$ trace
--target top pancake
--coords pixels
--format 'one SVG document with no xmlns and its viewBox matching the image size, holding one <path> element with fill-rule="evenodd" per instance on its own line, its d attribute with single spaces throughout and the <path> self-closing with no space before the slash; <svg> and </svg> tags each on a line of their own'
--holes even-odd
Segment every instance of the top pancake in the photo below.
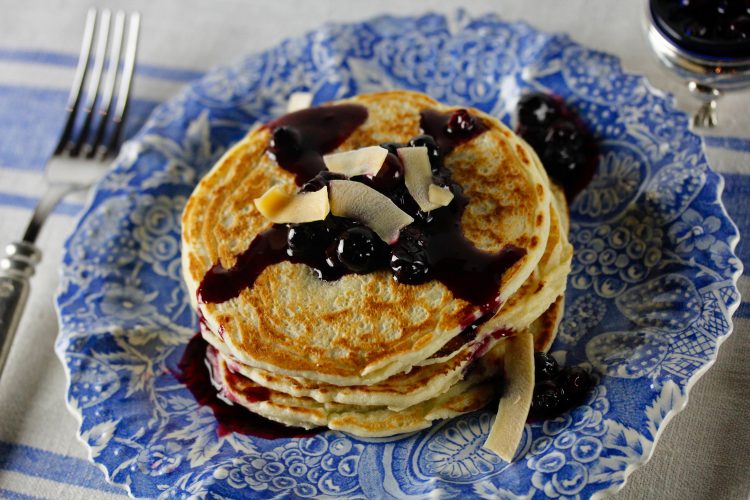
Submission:
<svg viewBox="0 0 750 500">
<path fill-rule="evenodd" d="M 253 206 L 253 200 L 275 184 L 290 192 L 297 190 L 293 174 L 283 169 L 266 153 L 272 131 L 262 127 L 253 130 L 224 156 L 194 190 L 183 215 L 183 272 L 190 294 L 211 331 L 219 333 L 235 359 L 249 365 L 283 374 L 343 385 L 373 383 L 405 370 L 434 353 L 473 320 L 487 312 L 453 295 L 449 289 L 435 280 L 418 286 L 395 283 L 387 269 L 363 275 L 351 274 L 331 283 L 318 279 L 306 265 L 283 262 L 266 268 L 251 287 L 224 303 L 196 303 L 196 292 L 206 272 L 217 262 L 229 269 L 257 235 L 271 225 Z M 526 250 L 526 254 L 504 274 L 498 299 L 502 301 L 512 296 L 535 269 L 545 249 L 550 223 L 550 188 L 533 164 L 530 149 L 499 121 L 472 108 L 470 112 L 484 121 L 489 129 L 445 156 L 445 163 L 470 200 L 461 220 L 463 235 L 481 250 L 496 252 L 510 244 Z M 386 142 L 405 142 L 420 133 L 420 111 L 427 109 L 446 111 L 454 110 L 416 92 L 395 91 L 359 96 L 346 101 L 367 107 L 368 118 L 336 151 L 345 151 Z"/>
</svg>

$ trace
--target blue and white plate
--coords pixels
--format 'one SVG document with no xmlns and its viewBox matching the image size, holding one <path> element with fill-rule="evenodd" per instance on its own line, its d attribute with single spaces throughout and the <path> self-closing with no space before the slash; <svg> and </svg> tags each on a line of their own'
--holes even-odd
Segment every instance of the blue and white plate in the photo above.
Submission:
<svg viewBox="0 0 750 500">
<path fill-rule="evenodd" d="M 742 265 L 734 253 L 739 234 L 720 202 L 723 180 L 708 167 L 700 139 L 688 130 L 688 118 L 641 77 L 624 73 L 615 57 L 582 47 L 565 36 L 541 33 L 523 23 L 507 23 L 491 15 L 473 19 L 461 14 L 452 19 L 433 14 L 420 17 L 383 17 L 362 23 L 330 25 L 208 74 L 157 109 L 137 136 L 124 147 L 113 169 L 100 184 L 67 244 L 57 305 L 62 329 L 56 346 L 69 374 L 68 402 L 81 421 L 80 435 L 112 482 L 125 486 L 134 496 L 265 497 L 296 496 L 397 497 L 433 495 L 493 497 L 584 497 L 618 490 L 632 471 L 647 461 L 666 422 L 685 405 L 689 388 L 715 360 L 719 344 L 731 331 L 731 315 L 740 301 L 736 284 Z M 553 352 L 567 364 L 582 365 L 598 375 L 598 386 L 584 405 L 554 420 L 527 425 L 516 460 L 510 465 L 481 448 L 493 420 L 492 409 L 437 423 L 426 431 L 384 439 L 357 439 L 333 430 L 310 437 L 271 440 L 234 434 L 219 437 L 211 409 L 199 406 L 172 373 L 197 324 L 180 277 L 180 213 L 195 184 L 220 156 L 254 124 L 282 114 L 293 91 L 312 91 L 316 103 L 386 88 L 413 88 L 448 104 L 472 105 L 508 122 L 519 96 L 533 90 L 562 95 L 601 139 L 601 157 L 595 179 L 573 204 L 570 235 L 575 251 L 564 316 Z"/>
</svg>

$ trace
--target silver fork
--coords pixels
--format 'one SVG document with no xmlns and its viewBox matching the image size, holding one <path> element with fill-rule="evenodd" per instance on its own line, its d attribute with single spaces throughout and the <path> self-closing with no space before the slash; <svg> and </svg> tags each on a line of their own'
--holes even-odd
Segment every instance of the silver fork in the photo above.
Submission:
<svg viewBox="0 0 750 500">
<path fill-rule="evenodd" d="M 82 44 L 73 83 L 66 106 L 67 118 L 56 148 L 45 170 L 47 189 L 37 205 L 22 240 L 7 245 L 5 257 L 0 260 L 0 378 L 29 293 L 30 280 L 41 257 L 41 252 L 34 244 L 44 222 L 61 199 L 73 192 L 88 189 L 103 172 L 111 156 L 117 151 L 127 110 L 136 56 L 141 16 L 137 12 L 127 15 L 119 10 L 114 16 L 114 23 L 110 11 L 91 9 L 87 13 Z"/>
</svg>

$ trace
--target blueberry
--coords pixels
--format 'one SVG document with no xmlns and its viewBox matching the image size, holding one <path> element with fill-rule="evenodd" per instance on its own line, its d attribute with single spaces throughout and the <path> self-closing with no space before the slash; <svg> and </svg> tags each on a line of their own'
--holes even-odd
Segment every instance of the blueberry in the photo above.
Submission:
<svg viewBox="0 0 750 500">
<path fill-rule="evenodd" d="M 563 402 L 563 392 L 553 381 L 544 381 L 540 383 L 535 384 L 530 411 L 533 416 L 549 416 L 554 414 L 560 409 Z"/>
<path fill-rule="evenodd" d="M 417 221 L 421 223 L 428 224 L 433 220 L 433 216 L 431 212 L 422 211 L 417 203 L 413 198 L 404 184 L 402 184 L 390 194 L 390 197 L 395 204 L 405 212 Z"/>
<path fill-rule="evenodd" d="M 289 256 L 301 258 L 314 255 L 323 251 L 324 247 L 329 244 L 330 240 L 329 234 L 326 225 L 323 221 L 316 221 L 302 224 L 292 224 L 288 226 L 287 243 L 287 252 Z"/>
<path fill-rule="evenodd" d="M 402 162 L 396 154 L 389 153 L 379 171 L 375 176 L 376 180 L 383 185 L 387 185 L 392 189 L 398 185 L 403 183 L 404 169 Z"/>
<path fill-rule="evenodd" d="M 710 38 L 710 32 L 709 27 L 705 24 L 699 21 L 690 19 L 686 21 L 683 25 L 682 30 L 684 35 L 691 38 L 707 39 Z"/>
<path fill-rule="evenodd" d="M 295 158 L 301 153 L 302 147 L 302 143 L 300 133 L 294 128 L 283 126 L 277 127 L 279 128 L 274 129 L 270 143 L 270 147 L 271 151 L 278 155 L 282 155 L 288 158 Z"/>
<path fill-rule="evenodd" d="M 407 147 L 407 145 L 402 143 L 392 142 L 387 142 L 379 144 L 381 148 L 382 147 L 386 149 L 392 154 L 397 155 L 397 149 L 405 147 Z"/>
<path fill-rule="evenodd" d="M 328 236 L 328 243 L 332 242 L 347 230 L 354 227 L 359 227 L 363 225 L 360 222 L 350 218 L 339 217 L 329 214 L 324 221 L 325 228 Z"/>
<path fill-rule="evenodd" d="M 536 382 L 532 399 L 531 414 L 537 417 L 548 417 L 555 416 L 581 402 L 593 386 L 593 379 L 584 369 L 577 367 L 559 369 L 552 358 L 542 353 L 535 353 Z"/>
<path fill-rule="evenodd" d="M 548 95 L 541 93 L 533 93 L 525 95 L 521 98 L 517 106 L 517 110 L 519 125 L 531 129 L 544 129 L 548 127 L 559 118 L 561 114 L 558 104 L 554 98 Z"/>
<path fill-rule="evenodd" d="M 426 242 L 423 235 L 415 228 L 407 227 L 402 231 L 398 241 L 392 248 L 390 266 L 395 280 L 400 283 L 407 284 L 418 284 L 426 282 L 430 279 L 431 269 L 428 253 L 426 249 Z"/>
<path fill-rule="evenodd" d="M 579 367 L 572 367 L 565 370 L 560 377 L 559 383 L 565 394 L 566 400 L 570 403 L 578 402 L 590 389 L 593 384 L 591 377 L 585 370 Z"/>
<path fill-rule="evenodd" d="M 389 153 L 377 174 L 373 176 L 369 175 L 360 175 L 351 177 L 350 180 L 363 183 L 388 196 L 392 194 L 401 186 L 403 186 L 403 166 L 400 160 L 395 154 Z"/>
<path fill-rule="evenodd" d="M 545 137 L 544 142 L 546 147 L 555 149 L 567 146 L 572 149 L 579 149 L 583 144 L 583 137 L 578 127 L 572 122 L 564 120 L 559 120 L 548 128 Z"/>
<path fill-rule="evenodd" d="M 459 109 L 454 111 L 449 119 L 446 130 L 447 133 L 453 135 L 465 135 L 471 132 L 474 128 L 476 123 L 474 117 L 470 115 L 466 109 Z"/>
<path fill-rule="evenodd" d="M 518 133 L 534 150 L 538 152 L 543 150 L 547 133 L 547 129 L 543 128 L 535 128 L 522 125 L 518 129 Z"/>
<path fill-rule="evenodd" d="M 451 188 L 455 183 L 452 182 L 452 176 L 450 171 L 446 169 L 441 169 L 436 172 L 434 172 L 432 178 L 432 182 L 438 186 Z"/>
<path fill-rule="evenodd" d="M 717 35 L 721 38 L 727 40 L 748 40 L 750 37 L 750 18 L 740 18 L 723 23 L 717 27 Z"/>
<path fill-rule="evenodd" d="M 347 268 L 338 258 L 337 247 L 337 241 L 332 241 L 325 249 L 323 253 L 324 255 L 323 265 L 320 269 L 316 269 L 316 273 L 319 278 L 326 280 L 333 280 L 337 279 L 344 274 Z"/>
<path fill-rule="evenodd" d="M 566 145 L 555 148 L 547 146 L 541 155 L 541 159 L 545 168 L 552 179 L 563 185 L 567 185 L 571 181 L 576 179 L 580 172 L 584 171 L 587 163 L 587 158 L 583 150 L 572 145 Z"/>
<path fill-rule="evenodd" d="M 535 366 L 535 380 L 538 381 L 551 380 L 557 375 L 559 368 L 555 358 L 548 354 L 543 352 L 535 352 L 534 356 Z"/>
<path fill-rule="evenodd" d="M 431 167 L 433 174 L 437 174 L 441 170 L 443 165 L 442 158 L 438 145 L 434 138 L 429 135 L 420 135 L 409 140 L 409 145 L 413 147 L 426 147 L 428 152 L 428 156 L 430 160 Z"/>
<path fill-rule="evenodd" d="M 335 241 L 336 255 L 339 261 L 351 271 L 357 273 L 366 273 L 375 270 L 381 261 L 380 256 L 382 252 L 381 248 L 382 242 L 374 232 L 366 227 L 353 227 L 344 231 Z"/>
<path fill-rule="evenodd" d="M 735 0 L 718 0 L 715 6 L 715 10 L 718 15 L 724 17 L 731 17 L 736 16 L 740 14 L 742 10 L 741 3 Z"/>
<path fill-rule="evenodd" d="M 320 172 L 314 177 L 301 186 L 300 192 L 311 192 L 318 191 L 328 185 L 329 180 L 340 179 L 347 179 L 344 175 L 325 170 Z"/>
</svg>

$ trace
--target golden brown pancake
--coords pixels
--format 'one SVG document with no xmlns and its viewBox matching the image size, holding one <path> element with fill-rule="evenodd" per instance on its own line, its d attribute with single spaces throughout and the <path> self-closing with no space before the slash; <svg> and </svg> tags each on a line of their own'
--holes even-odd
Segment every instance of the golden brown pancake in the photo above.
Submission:
<svg viewBox="0 0 750 500">
<path fill-rule="evenodd" d="M 252 202 L 275 184 L 290 192 L 297 190 L 293 175 L 280 167 L 267 153 L 270 131 L 263 127 L 253 130 L 219 161 L 193 192 L 183 215 L 183 272 L 193 301 L 211 332 L 221 332 L 220 338 L 236 362 L 273 373 L 337 385 L 369 385 L 406 371 L 430 357 L 472 322 L 488 311 L 455 296 L 450 289 L 435 280 L 418 286 L 395 283 L 388 271 L 347 275 L 334 282 L 321 281 L 307 265 L 284 262 L 266 268 L 251 287 L 242 291 L 239 296 L 222 303 L 197 303 L 196 292 L 204 276 L 215 263 L 229 269 L 257 235 L 271 225 L 254 207 Z M 504 274 L 497 299 L 508 304 L 540 264 L 550 231 L 551 190 L 529 147 L 497 120 L 474 109 L 469 112 L 481 118 L 489 130 L 459 146 L 445 157 L 445 163 L 470 200 L 460 222 L 464 236 L 482 251 L 497 252 L 510 245 L 523 249 L 527 253 Z M 454 110 L 416 92 L 394 91 L 356 97 L 347 101 L 367 106 L 368 118 L 336 151 L 346 151 L 390 141 L 403 142 L 419 134 L 419 115 L 423 109 Z"/>
<path fill-rule="evenodd" d="M 412 381 L 418 387 L 420 380 L 430 375 L 416 373 L 412 376 L 394 376 L 386 383 L 360 387 L 317 386 L 312 382 L 297 381 L 289 382 L 289 377 L 274 378 L 272 374 L 259 374 L 257 370 L 251 370 L 249 377 L 244 367 L 228 359 L 219 350 L 212 350 L 210 358 L 215 382 L 224 398 L 274 421 L 305 428 L 324 426 L 362 437 L 377 437 L 418 430 L 428 427 L 433 420 L 448 418 L 480 409 L 495 399 L 501 390 L 506 338 L 498 340 L 491 349 L 483 347 L 486 351 L 477 359 L 464 366 L 457 381 L 445 385 L 445 390 L 403 407 L 390 405 L 388 395 L 397 399 Z M 541 345 L 553 336 L 559 320 L 560 309 L 553 304 L 528 330 L 534 335 L 536 344 Z M 359 404 L 337 400 L 337 396 L 358 394 L 363 401 Z M 414 371 L 433 370 L 436 365 L 414 369 Z M 365 397 L 369 390 L 371 398 Z"/>
</svg>

